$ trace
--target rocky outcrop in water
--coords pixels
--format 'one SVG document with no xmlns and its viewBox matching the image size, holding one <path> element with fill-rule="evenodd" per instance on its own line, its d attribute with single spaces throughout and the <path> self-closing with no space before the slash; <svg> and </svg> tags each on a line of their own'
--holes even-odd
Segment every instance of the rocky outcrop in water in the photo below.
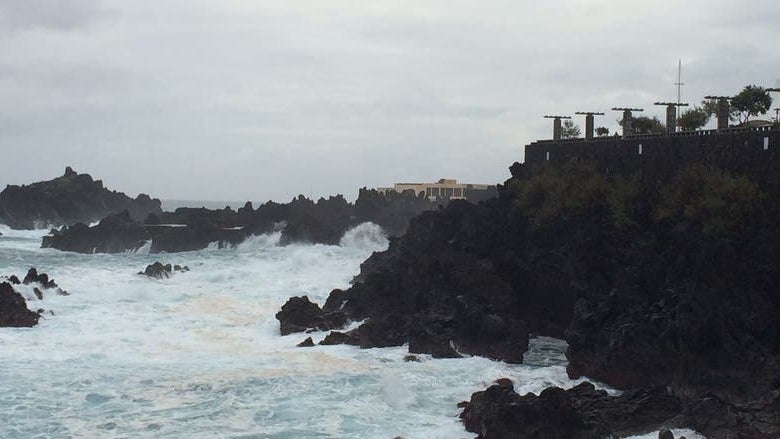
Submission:
<svg viewBox="0 0 780 439">
<path fill-rule="evenodd" d="M 21 283 L 25 285 L 36 284 L 40 287 L 46 290 L 53 290 L 58 295 L 62 295 L 66 296 L 70 294 L 58 286 L 54 279 L 50 279 L 46 273 L 38 273 L 37 269 L 33 267 L 28 270 L 28 272 Z M 11 283 L 14 283 L 19 284 L 18 278 L 12 275 L 9 279 Z M 38 288 L 35 288 L 36 294 L 39 300 L 43 298 L 42 293 Z"/>
<path fill-rule="evenodd" d="M 144 271 L 138 273 L 139 275 L 143 275 L 155 279 L 166 279 L 178 272 L 188 272 L 190 267 L 184 266 L 167 264 L 163 264 L 158 261 L 147 266 Z"/>
<path fill-rule="evenodd" d="M 586 382 L 568 390 L 552 387 L 544 390 L 538 396 L 530 393 L 522 396 L 515 392 L 510 380 L 501 380 L 501 384 L 496 384 L 483 391 L 474 393 L 469 402 L 461 404 L 464 409 L 460 416 L 467 430 L 479 434 L 478 439 L 561 438 L 584 439 L 601 439 L 607 437 L 620 437 L 657 430 L 660 426 L 670 423 L 681 409 L 680 400 L 660 386 L 626 392 L 618 397 L 610 396 L 604 391 L 596 390 L 592 384 Z"/>
<path fill-rule="evenodd" d="M 280 332 L 283 335 L 310 330 L 316 330 L 321 331 L 339 328 L 346 324 L 346 316 L 340 312 L 325 312 L 316 304 L 311 302 L 307 296 L 290 298 L 282 307 L 280 311 L 276 314 L 276 318 L 280 321 Z"/>
<path fill-rule="evenodd" d="M 78 174 L 68 166 L 63 176 L 50 180 L 21 186 L 9 185 L 0 194 L 0 222 L 16 229 L 31 229 L 52 226 L 68 225 L 78 223 L 91 223 L 112 214 L 127 210 L 132 219 L 142 220 L 150 214 L 162 214 L 160 201 L 143 194 L 133 199 L 122 193 L 106 189 L 101 180 L 93 180 L 89 174 Z"/>
</svg>

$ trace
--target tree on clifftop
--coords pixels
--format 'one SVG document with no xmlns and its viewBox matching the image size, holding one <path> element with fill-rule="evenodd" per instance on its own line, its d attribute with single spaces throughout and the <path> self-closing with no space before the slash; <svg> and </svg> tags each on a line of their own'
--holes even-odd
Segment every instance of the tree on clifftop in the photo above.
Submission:
<svg viewBox="0 0 780 439">
<path fill-rule="evenodd" d="M 609 135 L 609 129 L 605 127 L 597 127 L 595 130 L 596 135 L 600 137 L 604 137 L 608 135 Z"/>
<path fill-rule="evenodd" d="M 746 124 L 749 120 L 751 116 L 756 116 L 764 114 L 768 111 L 772 103 L 771 95 L 763 87 L 752 85 L 748 85 L 738 94 L 731 99 L 731 106 L 734 111 L 732 115 L 732 119 L 742 125 Z"/>
<path fill-rule="evenodd" d="M 664 124 L 656 117 L 640 116 L 632 119 L 632 128 L 634 134 L 663 134 L 667 132 Z"/>
<path fill-rule="evenodd" d="M 581 133 L 580 127 L 570 120 L 568 119 L 563 121 L 562 128 L 561 136 L 563 139 L 572 138 L 576 138 L 580 137 Z"/>
<path fill-rule="evenodd" d="M 709 112 L 705 109 L 700 107 L 695 107 L 684 112 L 677 121 L 677 125 L 684 131 L 694 131 L 706 125 L 709 120 L 710 116 Z"/>
</svg>

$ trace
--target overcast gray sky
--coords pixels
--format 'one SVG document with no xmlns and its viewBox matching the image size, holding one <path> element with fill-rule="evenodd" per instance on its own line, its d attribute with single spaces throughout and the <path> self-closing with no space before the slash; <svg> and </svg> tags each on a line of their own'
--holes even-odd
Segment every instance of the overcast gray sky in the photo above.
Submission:
<svg viewBox="0 0 780 439">
<path fill-rule="evenodd" d="M 0 185 L 24 184 L 61 175 L 66 165 L 104 180 L 107 186 L 134 195 L 141 192 L 168 199 L 287 201 L 297 193 L 320 196 L 342 192 L 352 200 L 361 186 L 384 186 L 400 181 L 428 181 L 446 177 L 474 183 L 496 183 L 508 178 L 507 166 L 522 159 L 522 146 L 536 139 L 551 137 L 551 124 L 540 117 L 547 113 L 570 114 L 578 110 L 607 112 L 596 123 L 615 130 L 618 114 L 608 109 L 624 105 L 644 107 L 647 115 L 663 115 L 653 101 L 674 99 L 678 58 L 683 62 L 683 101 L 698 103 L 705 94 L 734 94 L 747 84 L 780 87 L 780 1 L 658 0 L 652 2 L 628 0 L 386 1 L 0 0 Z"/>
</svg>

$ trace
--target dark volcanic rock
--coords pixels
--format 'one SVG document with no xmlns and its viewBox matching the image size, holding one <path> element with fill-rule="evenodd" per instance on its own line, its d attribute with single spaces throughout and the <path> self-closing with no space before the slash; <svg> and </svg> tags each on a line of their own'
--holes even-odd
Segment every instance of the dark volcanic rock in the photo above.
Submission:
<svg viewBox="0 0 780 439">
<path fill-rule="evenodd" d="M 64 175 L 55 179 L 24 186 L 9 185 L 0 194 L 0 223 L 4 223 L 15 229 L 30 229 L 43 227 L 47 225 L 68 225 L 78 223 L 90 223 L 106 216 L 126 210 L 133 219 L 142 220 L 152 213 L 161 214 L 161 202 L 144 194 L 139 195 L 135 200 L 123 194 L 106 189 L 100 180 L 95 181 L 89 174 L 78 174 L 68 167 Z"/>
<path fill-rule="evenodd" d="M 58 286 L 54 280 L 49 278 L 49 276 L 45 273 L 38 273 L 35 267 L 29 269 L 22 282 L 25 286 L 35 282 L 45 289 L 55 289 L 57 295 L 69 295 L 69 293 Z M 33 289 L 40 300 L 43 298 L 42 292 L 37 288 Z M 16 276 L 12 276 L 8 279 L 13 283 L 19 284 L 18 278 Z"/>
<path fill-rule="evenodd" d="M 173 212 L 151 213 L 145 217 L 145 223 L 141 223 L 124 214 L 113 215 L 94 227 L 78 224 L 53 232 L 43 240 L 42 246 L 84 253 L 114 253 L 136 250 L 150 240 L 150 253 L 191 251 L 200 250 L 214 243 L 220 247 L 235 246 L 251 236 L 277 231 L 281 231 L 280 243 L 284 245 L 296 242 L 321 243 L 333 245 L 338 244 L 346 231 L 361 223 L 370 221 L 384 226 L 391 235 L 403 233 L 411 217 L 425 210 L 434 208 L 439 204 L 405 194 L 391 194 L 386 196 L 373 191 L 362 191 L 364 199 L 359 199 L 354 206 L 340 196 L 319 199 L 316 203 L 301 196 L 297 197 L 287 204 L 281 204 L 269 201 L 255 210 L 250 202 L 236 212 L 229 208 L 214 210 L 202 208 L 180 208 Z"/>
<path fill-rule="evenodd" d="M 389 258 L 376 254 L 362 266 L 366 271 L 348 291 L 333 290 L 324 307 L 326 311 L 343 311 L 351 319 L 357 321 L 367 319 L 363 325 L 350 333 L 362 347 L 394 346 L 408 343 L 410 352 L 431 354 L 435 357 L 456 357 L 463 354 L 480 355 L 512 362 L 520 362 L 527 347 L 529 329 L 519 311 L 519 304 L 510 284 L 502 278 L 492 261 L 462 248 L 466 237 L 480 233 L 475 228 L 474 205 L 454 201 L 446 210 L 451 216 L 445 217 L 436 213 L 425 213 L 412 221 L 406 235 L 391 242 Z"/>
<path fill-rule="evenodd" d="M 37 325 L 40 315 L 29 310 L 23 297 L 13 289 L 12 285 L 3 281 L 0 285 L 0 327 L 31 327 Z"/>
<path fill-rule="evenodd" d="M 699 428 L 707 434 L 752 437 L 780 437 L 780 426 L 775 415 L 780 387 L 780 266 L 780 234 L 776 233 L 780 209 L 780 187 L 767 180 L 764 187 L 744 175 L 733 176 L 722 170 L 698 167 L 682 168 L 678 176 L 654 174 L 653 168 L 640 169 L 633 175 L 604 175 L 586 163 L 511 167 L 513 177 L 500 188 L 500 197 L 477 205 L 454 202 L 437 212 L 426 212 L 411 221 L 406 235 L 391 240 L 389 249 L 368 259 L 348 291 L 333 290 L 322 309 L 344 312 L 350 320 L 366 322 L 347 334 L 333 336 L 364 347 L 408 344 L 411 352 L 427 352 L 439 357 L 474 354 L 510 361 L 520 361 L 530 332 L 567 339 L 570 377 L 587 376 L 620 389 L 668 388 L 681 399 L 688 417 L 678 426 Z M 719 421 L 705 424 L 709 409 Z"/>
<path fill-rule="evenodd" d="M 92 227 L 80 223 L 65 227 L 43 238 L 42 247 L 82 253 L 118 253 L 130 250 L 136 250 L 144 245 L 151 237 L 151 233 L 142 225 L 132 220 L 129 212 L 124 212 L 106 217 L 98 224 Z"/>
<path fill-rule="evenodd" d="M 311 337 L 307 337 L 307 338 L 298 344 L 297 347 L 311 347 L 315 346 L 315 345 Z"/>
<path fill-rule="evenodd" d="M 538 396 L 531 394 L 520 396 L 513 389 L 511 385 L 504 382 L 472 395 L 471 401 L 465 405 L 461 418 L 467 430 L 478 434 L 480 439 L 552 438 L 599 439 L 613 435 L 626 435 L 652 431 L 678 414 L 681 406 L 680 401 L 661 388 L 655 387 L 626 393 L 618 397 L 609 397 L 605 391 L 598 391 L 589 383 L 584 383 L 565 391 L 559 388 L 547 388 Z"/>
<path fill-rule="evenodd" d="M 282 307 L 280 311 L 276 314 L 276 318 L 280 321 L 280 331 L 282 335 L 286 335 L 297 332 L 303 332 L 309 329 L 313 329 L 322 331 L 339 328 L 345 325 L 347 321 L 345 315 L 340 312 L 324 312 L 317 304 L 310 302 L 307 296 L 290 298 Z"/>
<path fill-rule="evenodd" d="M 350 333 L 345 333 L 337 331 L 332 331 L 318 344 L 323 345 L 337 345 L 341 344 L 354 345 L 360 345 L 360 341 L 356 338 Z"/>
<path fill-rule="evenodd" d="M 164 265 L 158 261 L 154 263 L 147 266 L 144 271 L 137 273 L 140 275 L 144 275 L 151 278 L 160 279 L 166 279 L 176 272 L 185 272 L 189 271 L 189 267 L 185 266 L 166 264 Z"/>
</svg>

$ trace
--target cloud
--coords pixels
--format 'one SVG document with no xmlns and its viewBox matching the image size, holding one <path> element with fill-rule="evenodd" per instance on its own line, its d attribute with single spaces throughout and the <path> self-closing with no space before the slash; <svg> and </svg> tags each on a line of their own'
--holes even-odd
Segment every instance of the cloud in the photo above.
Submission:
<svg viewBox="0 0 780 439">
<path fill-rule="evenodd" d="M 43 29 L 62 31 L 69 31 L 83 28 L 91 24 L 106 12 L 98 0 L 59 0 L 55 1 L 41 0 L 10 0 L 0 2 L 0 24 L 10 29 L 18 31 L 38 28 Z"/>
<path fill-rule="evenodd" d="M 676 98 L 677 59 L 683 59 L 683 100 L 696 104 L 705 94 L 731 94 L 748 83 L 770 84 L 777 79 L 780 56 L 767 42 L 779 40 L 780 31 L 754 9 L 773 17 L 780 8 L 771 0 L 760 0 L 753 9 L 721 0 L 660 0 L 654 4 L 605 0 L 564 0 L 556 2 L 438 0 L 360 2 L 303 0 L 294 2 L 181 0 L 112 2 L 110 11 L 99 1 L 0 0 L 0 29 L 12 29 L 12 38 L 0 39 L 0 183 L 23 183 L 60 174 L 65 163 L 94 174 L 119 190 L 171 198 L 287 200 L 299 192 L 325 195 L 341 192 L 353 197 L 361 186 L 385 186 L 401 180 L 431 180 L 447 176 L 465 181 L 494 183 L 508 178 L 507 166 L 522 158 L 522 145 L 551 135 L 546 113 L 572 114 L 578 110 L 606 112 L 596 123 L 614 130 L 619 114 L 608 110 L 614 106 L 644 106 L 646 115 L 664 117 L 652 102 Z"/>
</svg>

